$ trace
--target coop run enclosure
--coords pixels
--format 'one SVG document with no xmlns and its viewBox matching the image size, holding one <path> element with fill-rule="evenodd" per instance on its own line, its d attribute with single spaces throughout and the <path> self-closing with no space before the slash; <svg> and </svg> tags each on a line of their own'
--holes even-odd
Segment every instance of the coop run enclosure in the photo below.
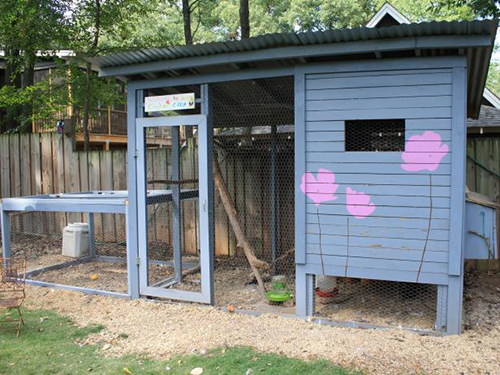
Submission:
<svg viewBox="0 0 500 375">
<path fill-rule="evenodd" d="M 132 298 L 156 297 L 235 307 L 244 310 L 281 312 L 357 326 L 400 326 L 459 334 L 461 326 L 465 237 L 475 236 L 474 256 L 497 256 L 495 207 L 477 206 L 465 212 L 465 118 L 477 116 L 497 21 L 476 22 L 406 25 L 377 29 L 336 30 L 303 34 L 279 34 L 238 41 L 123 53 L 94 59 L 102 76 L 119 76 L 128 79 L 128 192 L 91 192 L 78 196 L 64 195 L 7 199 L 2 202 L 3 253 L 20 252 L 28 256 L 30 283 L 83 288 L 94 293 L 115 293 Z M 283 279 L 289 300 L 270 307 L 276 295 L 262 295 L 276 286 L 283 287 Z M 79 258 L 68 259 L 63 253 L 80 251 L 85 250 Z M 78 231 L 68 223 L 84 222 Z"/>
</svg>

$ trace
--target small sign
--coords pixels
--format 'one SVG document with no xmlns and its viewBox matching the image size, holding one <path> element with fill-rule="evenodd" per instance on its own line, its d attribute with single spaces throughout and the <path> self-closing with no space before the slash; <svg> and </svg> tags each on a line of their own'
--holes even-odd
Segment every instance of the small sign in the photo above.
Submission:
<svg viewBox="0 0 500 375">
<path fill-rule="evenodd" d="M 180 94 L 146 97 L 145 100 L 145 112 L 174 111 L 190 109 L 195 109 L 195 93 L 183 93 Z"/>
</svg>

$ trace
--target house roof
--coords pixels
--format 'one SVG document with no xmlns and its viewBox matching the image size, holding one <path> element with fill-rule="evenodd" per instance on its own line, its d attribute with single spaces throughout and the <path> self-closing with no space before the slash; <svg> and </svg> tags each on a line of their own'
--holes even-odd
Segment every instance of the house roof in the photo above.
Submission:
<svg viewBox="0 0 500 375">
<path fill-rule="evenodd" d="M 478 119 L 469 119 L 467 123 L 468 128 L 485 128 L 500 127 L 500 109 L 490 106 L 482 105 L 480 113 Z"/>
<path fill-rule="evenodd" d="M 366 27 L 377 27 L 392 26 L 400 24 L 411 24 L 410 20 L 401 13 L 394 7 L 390 3 L 386 2 L 383 5 L 369 21 L 366 25 Z"/>
<path fill-rule="evenodd" d="M 486 103 L 493 107 L 498 108 L 500 108 L 500 98 L 499 98 L 491 91 L 487 88 L 485 88 L 484 91 L 483 96 L 483 100 L 487 102 Z"/>
</svg>

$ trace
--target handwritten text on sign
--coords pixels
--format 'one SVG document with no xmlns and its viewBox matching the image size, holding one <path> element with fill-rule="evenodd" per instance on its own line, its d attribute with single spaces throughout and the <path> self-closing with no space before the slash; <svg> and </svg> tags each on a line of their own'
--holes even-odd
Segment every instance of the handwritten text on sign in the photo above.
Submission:
<svg viewBox="0 0 500 375">
<path fill-rule="evenodd" d="M 145 112 L 167 111 L 171 110 L 173 111 L 180 110 L 191 109 L 195 108 L 195 93 L 184 93 L 180 94 L 146 97 L 145 100 Z"/>
</svg>

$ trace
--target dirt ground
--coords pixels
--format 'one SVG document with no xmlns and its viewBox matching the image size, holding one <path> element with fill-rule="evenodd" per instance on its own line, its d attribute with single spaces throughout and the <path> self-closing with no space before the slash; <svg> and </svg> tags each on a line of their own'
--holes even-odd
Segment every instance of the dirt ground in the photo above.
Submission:
<svg viewBox="0 0 500 375">
<path fill-rule="evenodd" d="M 36 287 L 28 287 L 27 307 L 31 308 L 52 309 L 70 317 L 81 326 L 91 323 L 106 325 L 103 331 L 87 339 L 85 343 L 112 344 L 106 355 L 119 355 L 127 353 L 144 353 L 155 358 L 167 359 L 176 354 L 199 352 L 217 347 L 241 345 L 249 346 L 261 351 L 271 352 L 304 359 L 324 358 L 340 365 L 354 368 L 373 374 L 500 374 L 500 274 L 488 275 L 469 274 L 466 281 L 465 304 L 465 332 L 459 336 L 434 337 L 421 335 L 398 329 L 378 330 L 365 330 L 316 325 L 293 318 L 286 318 L 271 314 L 265 314 L 259 317 L 224 312 L 217 308 L 192 304 L 160 302 L 144 299 L 132 301 Z"/>
</svg>

